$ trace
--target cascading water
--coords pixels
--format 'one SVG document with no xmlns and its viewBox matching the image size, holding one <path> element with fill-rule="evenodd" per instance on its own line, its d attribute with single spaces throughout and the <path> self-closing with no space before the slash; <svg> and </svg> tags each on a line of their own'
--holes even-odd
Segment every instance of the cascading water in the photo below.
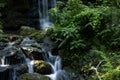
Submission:
<svg viewBox="0 0 120 80">
<path fill-rule="evenodd" d="M 63 70 L 62 69 L 61 60 L 60 56 L 56 56 L 52 55 L 52 53 L 51 52 L 46 50 L 44 46 L 41 45 L 41 43 L 37 43 L 35 40 L 31 40 L 31 39 L 27 37 L 23 39 L 24 40 L 20 42 L 22 43 L 17 47 L 17 46 L 10 45 L 10 44 L 7 46 L 2 50 L 0 50 L 1 63 L 0 66 L 0 80 L 18 80 L 18 76 L 20 76 L 16 74 L 18 74 L 19 66 L 20 68 L 19 63 L 20 65 L 22 64 L 26 65 L 28 69 L 28 73 L 32 74 L 33 73 L 37 73 L 35 72 L 34 71 L 34 61 L 32 57 L 31 59 L 29 54 L 28 56 L 22 49 L 23 48 L 27 47 L 25 48 L 29 50 L 27 51 L 30 51 L 33 44 L 38 46 L 41 47 L 42 54 L 44 58 L 44 62 L 45 60 L 51 67 L 52 73 L 50 73 L 46 75 L 44 75 L 48 77 L 52 80 L 69 80 L 69 77 L 67 73 Z M 20 61 L 18 61 L 19 59 L 13 57 L 17 57 L 20 58 Z M 8 78 L 5 77 L 8 76 Z M 20 47 L 21 45 L 21 49 Z M 5 54 L 2 54 L 3 53 Z M 15 55 L 17 56 L 14 56 Z M 12 58 L 9 58 L 10 57 Z M 11 63 L 12 62 L 14 63 Z"/>
<path fill-rule="evenodd" d="M 4 55 L 1 59 L 1 66 L 4 66 L 5 64 L 5 57 Z"/>
<path fill-rule="evenodd" d="M 24 46 L 29 46 L 34 43 L 35 44 L 40 47 L 41 47 L 43 52 L 44 52 L 43 56 L 45 61 L 49 64 L 51 65 L 52 70 L 52 74 L 49 75 L 45 75 L 51 78 L 51 80 L 69 80 L 69 77 L 67 73 L 63 70 L 62 69 L 61 60 L 60 56 L 53 56 L 52 53 L 48 51 L 47 53 L 43 47 L 42 49 L 43 46 L 35 41 L 33 40 L 31 40 L 27 37 L 23 39 L 22 44 L 26 45 Z M 28 68 L 28 72 L 30 73 L 34 73 L 33 67 L 34 63 L 34 60 L 30 60 L 29 58 L 25 58 Z"/>
<path fill-rule="evenodd" d="M 56 0 L 49 0 L 51 1 L 47 0 L 38 0 L 38 5 L 39 19 L 39 24 L 41 25 L 39 25 L 42 29 L 46 29 L 46 28 L 54 26 L 52 22 L 50 21 L 49 16 L 49 11 L 48 13 L 49 7 L 49 2 L 52 2 L 50 4 L 51 8 L 56 6 Z"/>
<path fill-rule="evenodd" d="M 50 80 L 69 80 L 70 79 L 67 73 L 63 70 L 62 71 L 61 60 L 60 56 L 53 56 L 51 52 L 46 53 L 49 55 L 45 56 L 45 61 L 49 63 L 51 66 L 53 70 L 52 74 L 48 75 L 46 75 L 52 79 Z"/>
<path fill-rule="evenodd" d="M 26 63 L 28 67 L 28 73 L 34 73 L 33 64 L 34 66 L 34 60 L 30 60 L 29 58 L 26 58 Z"/>
</svg>

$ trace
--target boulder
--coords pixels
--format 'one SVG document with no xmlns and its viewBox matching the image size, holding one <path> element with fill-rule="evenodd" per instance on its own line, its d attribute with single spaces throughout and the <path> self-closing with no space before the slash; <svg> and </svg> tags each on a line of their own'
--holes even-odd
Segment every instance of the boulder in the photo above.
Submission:
<svg viewBox="0 0 120 80">
<path fill-rule="evenodd" d="M 24 38 L 20 45 L 21 47 L 22 52 L 23 51 L 26 56 L 33 58 L 36 60 L 43 60 L 43 52 L 41 47 L 40 44 L 38 44 L 35 40 L 31 40 L 31 39 L 27 37 L 25 38 Z"/>
<path fill-rule="evenodd" d="M 34 28 L 32 28 L 28 26 L 21 26 L 20 31 L 19 29 L 19 34 L 23 36 L 27 36 L 32 34 L 38 31 Z"/>
<path fill-rule="evenodd" d="M 36 60 L 43 60 L 43 51 L 40 49 L 33 47 L 22 47 L 21 49 L 27 57 L 32 58 L 34 58 Z"/>
<path fill-rule="evenodd" d="M 49 64 L 44 61 L 40 60 L 36 60 L 35 62 L 34 60 L 34 71 L 41 74 L 50 74 L 52 72 L 51 67 Z"/>
<path fill-rule="evenodd" d="M 39 73 L 26 73 L 22 75 L 17 79 L 20 80 L 50 80 L 50 78 L 46 76 L 38 74 Z"/>
</svg>

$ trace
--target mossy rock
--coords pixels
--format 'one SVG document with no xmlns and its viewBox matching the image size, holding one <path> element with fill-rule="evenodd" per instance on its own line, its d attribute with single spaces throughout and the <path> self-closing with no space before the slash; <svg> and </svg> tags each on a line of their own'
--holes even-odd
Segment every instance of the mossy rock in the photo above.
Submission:
<svg viewBox="0 0 120 80">
<path fill-rule="evenodd" d="M 38 60 L 34 61 L 34 68 L 35 72 L 42 74 L 50 74 L 51 72 L 51 66 L 49 64 L 42 60 Z"/>
<path fill-rule="evenodd" d="M 28 36 L 32 39 L 34 39 L 39 42 L 42 42 L 45 37 L 46 33 L 45 31 L 41 31 L 34 29 L 36 28 L 24 27 L 25 26 L 21 27 L 20 31 L 19 29 L 19 34 L 23 36 Z"/>
<path fill-rule="evenodd" d="M 0 29 L 0 34 L 3 34 L 4 33 L 3 30 Z"/>
<path fill-rule="evenodd" d="M 23 36 L 27 36 L 32 34 L 36 32 L 37 32 L 37 30 L 33 28 L 26 26 L 22 26 L 20 30 L 19 29 L 19 34 Z"/>
<path fill-rule="evenodd" d="M 9 40 L 5 38 L 0 38 L 0 42 L 9 42 Z"/>
<path fill-rule="evenodd" d="M 52 36 L 50 35 L 54 33 L 54 28 L 48 28 L 46 32 L 46 35 L 50 37 Z"/>
<path fill-rule="evenodd" d="M 46 76 L 38 74 L 39 73 L 26 73 L 22 75 L 21 75 L 18 80 L 50 80 L 50 78 Z"/>
<path fill-rule="evenodd" d="M 46 35 L 46 32 L 44 31 L 39 31 L 32 33 L 30 36 L 30 38 L 37 40 L 39 42 L 43 42 L 44 39 Z"/>
<path fill-rule="evenodd" d="M 0 35 L 0 42 L 9 42 L 8 36 L 4 35 Z"/>
</svg>

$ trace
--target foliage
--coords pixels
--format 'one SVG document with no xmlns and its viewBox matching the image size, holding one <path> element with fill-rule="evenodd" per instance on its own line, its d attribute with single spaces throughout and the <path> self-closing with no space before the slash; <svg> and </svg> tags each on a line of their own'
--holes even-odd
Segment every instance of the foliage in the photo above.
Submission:
<svg viewBox="0 0 120 80">
<path fill-rule="evenodd" d="M 119 64 L 120 65 L 119 53 L 118 53 L 120 45 L 120 21 L 120 17 L 119 0 L 110 0 L 112 1 L 106 0 L 96 0 L 96 2 L 92 4 L 88 5 L 83 4 L 80 0 L 68 0 L 65 6 L 64 3 L 60 2 L 59 1 L 59 5 L 51 10 L 51 14 L 54 16 L 55 24 L 55 29 L 53 29 L 51 34 L 50 37 L 59 45 L 59 49 L 63 50 L 63 55 L 64 53 L 63 60 L 66 64 L 64 65 L 69 65 L 73 68 L 75 69 L 79 67 L 78 71 L 82 73 L 86 80 L 97 80 L 100 78 L 102 78 L 102 80 L 107 80 L 108 77 L 108 79 L 116 76 L 116 80 L 119 78 L 119 71 L 116 71 L 116 66 L 117 68 Z M 91 67 L 95 67 L 100 63 L 99 68 L 98 66 L 97 71 L 93 70 L 91 70 Z M 104 74 L 106 75 L 108 76 L 104 76 Z M 65 7 L 60 7 L 63 6 Z"/>
<path fill-rule="evenodd" d="M 100 42 L 101 43 L 105 44 L 105 45 L 110 47 L 111 46 L 119 46 L 119 26 L 120 20 L 119 22 L 120 14 L 119 16 L 120 10 L 120 9 L 117 8 L 112 6 L 103 6 L 105 5 L 99 6 L 95 6 L 97 7 L 91 6 L 87 6 L 83 4 L 82 3 L 80 0 L 68 0 L 67 4 L 66 5 L 61 11 L 60 6 L 60 5 L 57 7 L 52 9 L 51 11 L 52 15 L 54 15 L 56 29 L 55 30 L 55 36 L 54 36 L 60 45 L 61 47 L 61 43 L 63 45 L 65 43 L 69 45 L 71 44 L 84 43 L 85 40 L 87 43 L 88 44 L 92 44 L 87 41 L 89 41 L 91 42 L 91 40 L 94 41 L 96 37 Z M 111 39 L 108 38 L 110 35 Z M 71 45 L 70 47 L 73 47 L 74 45 L 73 46 Z M 114 11 L 114 12 L 112 11 L 113 9 Z M 68 39 L 72 38 L 71 39 L 71 40 Z M 94 42 L 92 43 L 93 45 L 94 43 Z M 69 34 L 70 33 L 72 34 Z M 79 46 L 80 48 L 80 45 Z M 77 47 L 76 48 L 77 50 Z"/>
<path fill-rule="evenodd" d="M 109 6 L 113 6 L 120 7 L 120 0 L 110 0 L 112 1 L 106 0 L 96 0 L 96 4 L 99 5 Z"/>
<path fill-rule="evenodd" d="M 82 69 L 81 67 L 81 71 L 82 71 L 84 75 L 86 80 L 99 80 L 97 79 L 106 80 L 113 80 L 114 77 L 115 79 L 116 80 L 120 78 L 118 75 L 119 75 L 119 64 L 120 66 L 119 57 L 120 59 L 119 53 L 112 53 L 100 51 L 100 50 L 93 49 L 91 50 L 89 51 L 91 52 L 87 52 L 89 53 L 83 56 L 82 54 L 83 57 L 81 57 L 81 61 L 83 64 Z"/>
<path fill-rule="evenodd" d="M 118 70 L 114 69 L 114 70 L 108 72 L 104 75 L 102 76 L 102 80 L 119 80 L 120 78 L 120 70 Z"/>
<path fill-rule="evenodd" d="M 68 46 L 68 47 L 71 51 L 73 49 L 77 49 L 84 48 L 86 46 L 83 40 L 80 39 L 80 36 L 78 31 L 77 28 L 60 28 L 62 29 L 57 29 L 53 32 L 57 33 L 52 36 L 54 37 L 58 37 L 56 40 L 57 43 L 59 43 L 59 48 L 63 47 L 64 45 Z M 79 35 L 76 35 L 77 34 Z"/>
</svg>

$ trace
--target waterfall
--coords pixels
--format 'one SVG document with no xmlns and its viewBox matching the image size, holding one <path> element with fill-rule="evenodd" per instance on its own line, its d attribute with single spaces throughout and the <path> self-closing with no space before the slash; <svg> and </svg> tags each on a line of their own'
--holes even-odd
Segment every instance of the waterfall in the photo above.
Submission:
<svg viewBox="0 0 120 80">
<path fill-rule="evenodd" d="M 50 21 L 49 16 L 49 11 L 48 13 L 49 7 L 49 0 L 38 0 L 38 6 L 39 20 L 39 25 L 42 29 L 46 29 L 46 28 L 54 26 L 52 22 Z M 52 8 L 56 6 L 56 0 L 51 0 L 50 8 L 51 7 Z M 41 5 L 41 3 L 42 3 L 42 4 Z"/>
<path fill-rule="evenodd" d="M 53 56 L 51 52 L 46 53 L 49 55 L 47 56 L 45 56 L 45 61 L 49 63 L 51 66 L 53 70 L 53 73 L 49 75 L 45 75 L 51 78 L 51 80 L 69 80 L 69 77 L 67 73 L 63 70 L 62 69 L 61 60 L 60 56 Z"/>
<path fill-rule="evenodd" d="M 56 0 L 52 0 L 51 6 L 52 8 L 56 6 Z"/>
<path fill-rule="evenodd" d="M 1 67 L 5 67 L 10 66 L 6 63 L 4 62 L 6 62 L 5 58 L 7 57 L 3 56 L 2 55 L 1 62 L 1 66 L 0 64 Z"/>
<path fill-rule="evenodd" d="M 1 59 L 1 65 L 5 65 L 5 57 L 4 55 Z"/>
<path fill-rule="evenodd" d="M 30 60 L 29 58 L 26 58 L 26 63 L 28 67 L 28 73 L 34 73 L 33 67 L 34 63 L 34 60 Z"/>
</svg>

